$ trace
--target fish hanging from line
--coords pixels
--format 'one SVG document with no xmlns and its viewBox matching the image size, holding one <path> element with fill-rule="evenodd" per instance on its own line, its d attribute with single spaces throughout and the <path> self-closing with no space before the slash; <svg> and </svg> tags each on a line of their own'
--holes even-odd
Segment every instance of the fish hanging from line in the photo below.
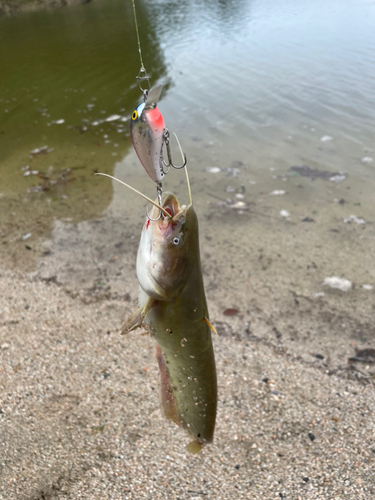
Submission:
<svg viewBox="0 0 375 500">
<path fill-rule="evenodd" d="M 188 206 L 181 206 L 173 193 L 164 192 L 161 197 L 161 202 L 148 199 L 154 206 L 143 227 L 138 251 L 136 268 L 139 285 L 138 307 L 123 325 L 122 333 L 126 334 L 142 326 L 156 342 L 157 356 L 160 373 L 160 398 L 162 410 L 165 416 L 184 428 L 193 439 L 186 447 L 189 452 L 198 453 L 205 444 L 213 442 L 217 405 L 217 380 L 211 330 L 216 331 L 210 323 L 203 282 L 200 258 L 198 220 L 191 201 Z M 163 216 L 153 218 L 159 211 Z M 135 189 L 120 181 L 134 191 Z"/>
</svg>

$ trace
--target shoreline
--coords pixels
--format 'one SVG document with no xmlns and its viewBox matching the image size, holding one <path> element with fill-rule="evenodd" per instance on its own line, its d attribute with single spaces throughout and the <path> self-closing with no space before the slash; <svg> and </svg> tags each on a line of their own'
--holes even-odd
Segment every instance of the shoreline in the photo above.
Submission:
<svg viewBox="0 0 375 500">
<path fill-rule="evenodd" d="M 50 10 L 66 6 L 88 3 L 93 0 L 17 0 L 0 0 L 0 18 L 5 17 L 10 17 L 29 12 L 35 12 L 41 10 Z"/>
</svg>

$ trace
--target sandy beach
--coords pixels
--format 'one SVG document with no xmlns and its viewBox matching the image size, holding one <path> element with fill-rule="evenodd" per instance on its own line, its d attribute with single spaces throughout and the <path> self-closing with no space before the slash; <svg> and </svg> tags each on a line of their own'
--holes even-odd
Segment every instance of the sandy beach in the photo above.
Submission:
<svg viewBox="0 0 375 500">
<path fill-rule="evenodd" d="M 244 266 L 228 258 L 225 230 L 214 247 L 210 241 L 211 218 L 202 217 L 202 259 L 211 319 L 220 333 L 214 340 L 219 386 L 219 404 L 215 441 L 195 457 L 184 450 L 189 440 L 182 430 L 162 418 L 158 401 L 158 373 L 153 340 L 136 332 L 124 337 L 118 333 L 123 320 L 136 304 L 137 284 L 134 268 L 137 239 L 130 236 L 139 233 L 139 224 L 127 225 L 125 234 L 119 219 L 107 217 L 86 223 L 65 225 L 62 234 L 59 222 L 36 271 L 25 273 L 14 270 L 0 272 L 0 317 L 1 451 L 0 498 L 5 500 L 166 498 L 171 499 L 303 499 L 369 499 L 375 492 L 374 472 L 375 454 L 373 413 L 375 404 L 373 356 L 348 363 L 358 350 L 374 348 L 373 291 L 362 289 L 363 276 L 355 265 L 348 271 L 351 278 L 357 268 L 357 278 L 348 293 L 322 286 L 320 265 L 332 265 L 333 256 L 307 254 L 316 264 L 307 268 L 305 251 L 290 254 L 290 231 L 280 231 L 276 246 L 271 244 L 278 226 L 289 223 L 281 220 L 267 224 L 253 217 L 252 230 L 268 249 L 265 253 L 242 247 Z M 351 225 L 345 239 L 355 248 L 359 231 L 366 235 L 362 250 L 373 241 L 371 225 L 365 231 Z M 132 241 L 122 253 L 115 241 L 127 239 Z M 237 307 L 238 313 L 232 316 L 224 314 L 227 307 Z M 231 249 L 241 248 L 240 230 Z M 311 241 L 298 234 L 297 242 L 311 246 Z M 306 224 L 298 223 L 291 232 L 305 231 Z M 304 280 L 298 282 L 302 267 Z"/>
</svg>

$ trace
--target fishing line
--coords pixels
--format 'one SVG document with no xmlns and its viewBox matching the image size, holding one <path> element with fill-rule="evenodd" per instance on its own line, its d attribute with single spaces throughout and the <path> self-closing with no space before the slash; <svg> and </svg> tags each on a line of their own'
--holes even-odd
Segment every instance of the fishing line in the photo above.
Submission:
<svg viewBox="0 0 375 500">
<path fill-rule="evenodd" d="M 136 33 L 137 37 L 139 54 L 140 58 L 141 66 L 141 71 L 146 71 L 143 64 L 141 48 L 139 33 L 135 7 L 135 0 L 132 0 L 133 10 L 134 19 L 135 23 Z"/>
<path fill-rule="evenodd" d="M 190 205 L 192 205 L 192 197 L 191 190 L 188 173 L 187 167 L 185 162 L 185 171 L 187 183 L 188 190 L 190 202 Z M 182 158 L 185 159 L 184 154 L 181 147 L 179 140 L 176 134 L 174 132 L 175 137 L 179 147 Z"/>
<path fill-rule="evenodd" d="M 168 219 L 172 218 L 170 214 L 161 206 L 156 203 L 148 197 L 133 187 L 129 185 L 117 178 L 108 174 L 95 172 L 95 175 L 99 175 L 108 177 L 122 184 L 145 199 L 148 201 L 160 210 Z"/>
<path fill-rule="evenodd" d="M 141 47 L 140 39 L 137 20 L 136 13 L 135 4 L 135 0 L 132 0 L 133 12 L 134 19 L 136 31 L 138 47 L 139 54 L 141 66 L 137 79 L 139 84 L 139 86 L 142 92 L 145 93 L 145 89 L 142 88 L 141 83 L 143 81 L 147 81 L 148 83 L 148 87 L 150 88 L 149 76 L 148 75 L 143 63 Z"/>
</svg>

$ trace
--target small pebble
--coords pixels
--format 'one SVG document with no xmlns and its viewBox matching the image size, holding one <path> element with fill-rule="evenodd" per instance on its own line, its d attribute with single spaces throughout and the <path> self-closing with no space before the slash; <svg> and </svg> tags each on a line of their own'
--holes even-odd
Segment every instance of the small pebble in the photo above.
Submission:
<svg viewBox="0 0 375 500">
<path fill-rule="evenodd" d="M 335 289 L 338 289 L 345 292 L 350 290 L 352 286 L 352 285 L 351 281 L 345 278 L 342 278 L 335 276 L 331 277 L 328 277 L 324 279 L 323 284 L 324 286 L 328 286 Z"/>
<path fill-rule="evenodd" d="M 105 119 L 106 122 L 110 122 L 118 120 L 122 117 L 119 115 L 113 114 L 115 115 L 111 115 Z"/>
<path fill-rule="evenodd" d="M 311 441 L 314 441 L 315 439 L 315 435 L 311 432 L 309 432 L 308 435 Z"/>
<path fill-rule="evenodd" d="M 239 201 L 237 202 L 232 205 L 231 204 L 231 208 L 242 210 L 247 208 L 246 203 L 241 201 Z"/>
<path fill-rule="evenodd" d="M 372 290 L 373 290 L 374 287 L 373 286 L 368 284 L 364 284 L 363 286 L 362 284 L 362 288 L 369 291 Z"/>
<path fill-rule="evenodd" d="M 333 138 L 330 136 L 326 135 L 320 138 L 322 139 L 319 139 L 323 142 L 327 142 L 332 140 Z"/>
<path fill-rule="evenodd" d="M 342 174 L 338 174 L 329 178 L 330 181 L 333 182 L 338 183 L 344 181 L 346 179 L 346 175 Z"/>
<path fill-rule="evenodd" d="M 49 152 L 49 150 L 48 146 L 43 146 L 39 148 L 35 148 L 35 149 L 30 151 L 30 155 L 34 155 L 39 154 L 45 152 Z"/>
<path fill-rule="evenodd" d="M 223 311 L 224 316 L 225 315 L 228 316 L 232 316 L 237 315 L 240 311 L 236 308 L 228 308 Z"/>
<path fill-rule="evenodd" d="M 286 210 L 280 210 L 279 215 L 285 218 L 286 218 L 290 216 L 290 213 Z"/>
<path fill-rule="evenodd" d="M 286 191 L 282 190 L 275 190 L 271 192 L 270 191 L 269 195 L 279 196 L 287 194 L 286 193 Z"/>
<path fill-rule="evenodd" d="M 360 218 L 355 215 L 350 215 L 348 218 L 344 219 L 344 223 L 349 223 L 354 222 L 358 224 L 364 224 L 367 222 L 362 218 Z"/>
</svg>

